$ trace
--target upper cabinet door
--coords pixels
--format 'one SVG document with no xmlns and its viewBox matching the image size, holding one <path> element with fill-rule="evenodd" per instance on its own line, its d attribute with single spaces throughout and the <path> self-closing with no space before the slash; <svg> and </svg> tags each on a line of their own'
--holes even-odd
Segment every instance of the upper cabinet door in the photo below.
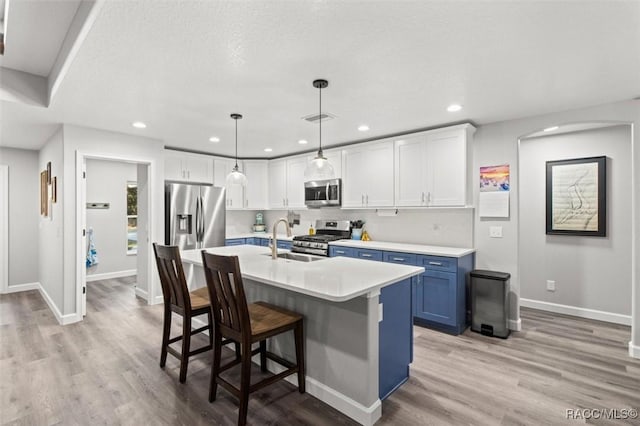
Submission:
<svg viewBox="0 0 640 426">
<path fill-rule="evenodd" d="M 395 206 L 425 206 L 428 191 L 426 175 L 427 171 L 427 162 L 426 147 L 427 137 L 423 134 L 418 136 L 402 138 L 395 141 Z"/>
<path fill-rule="evenodd" d="M 247 209 L 260 210 L 268 208 L 268 160 L 244 160 L 244 172 L 248 181 L 245 193 L 244 207 Z"/>
<path fill-rule="evenodd" d="M 304 208 L 306 207 L 304 199 L 304 173 L 307 166 L 307 157 L 300 157 L 298 158 L 289 159 L 286 161 L 287 167 L 286 188 L 287 208 Z"/>
<path fill-rule="evenodd" d="M 286 175 L 286 160 L 282 159 L 278 160 L 270 160 L 268 166 L 268 180 L 269 184 L 268 201 L 269 208 L 276 209 L 286 209 L 286 186 L 287 182 Z"/>
<path fill-rule="evenodd" d="M 342 173 L 343 177 L 342 188 L 342 206 L 348 208 L 361 208 L 365 207 L 365 195 L 367 191 L 367 169 L 370 169 L 367 165 L 367 147 L 360 145 L 356 147 L 344 149 L 342 153 Z"/>
<path fill-rule="evenodd" d="M 427 135 L 427 156 L 428 160 L 427 173 L 427 184 L 429 188 L 427 206 L 465 206 L 467 196 L 467 153 L 466 132 L 463 128 L 458 130 L 433 133 Z"/>
<path fill-rule="evenodd" d="M 181 181 L 187 181 L 186 175 L 183 168 L 183 157 L 180 152 L 168 150 L 164 150 L 164 175 L 166 180 Z"/>
<path fill-rule="evenodd" d="M 213 183 L 213 164 L 212 157 L 206 155 L 202 155 L 183 152 L 170 150 L 165 150 L 165 180 L 171 180 L 198 183 Z"/>
<path fill-rule="evenodd" d="M 204 155 L 192 154 L 189 153 L 185 155 L 184 160 L 186 162 L 185 169 L 190 182 L 204 183 L 213 184 L 213 164 L 212 157 Z"/>
<path fill-rule="evenodd" d="M 394 150 L 393 141 L 388 141 L 369 145 L 365 164 L 363 166 L 366 177 L 367 185 L 367 192 L 365 196 L 366 207 L 390 207 L 394 206 Z"/>
</svg>

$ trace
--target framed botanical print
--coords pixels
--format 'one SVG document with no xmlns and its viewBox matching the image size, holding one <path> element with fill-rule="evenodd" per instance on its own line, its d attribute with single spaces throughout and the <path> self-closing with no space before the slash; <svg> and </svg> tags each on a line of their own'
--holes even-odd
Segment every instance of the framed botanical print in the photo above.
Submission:
<svg viewBox="0 0 640 426">
<path fill-rule="evenodd" d="M 605 237 L 606 233 L 606 156 L 553 161 L 546 161 L 546 234 L 571 235 Z"/>
</svg>

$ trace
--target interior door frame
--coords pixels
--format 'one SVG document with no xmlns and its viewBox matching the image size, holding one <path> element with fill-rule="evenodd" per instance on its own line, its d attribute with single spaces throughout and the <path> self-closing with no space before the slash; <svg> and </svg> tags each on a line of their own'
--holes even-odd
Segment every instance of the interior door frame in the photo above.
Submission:
<svg viewBox="0 0 640 426">
<path fill-rule="evenodd" d="M 0 276 L 0 293 L 4 293 L 8 290 L 9 276 L 8 252 L 9 248 L 8 222 L 9 189 L 8 183 L 9 177 L 9 169 L 8 165 L 0 165 L 0 266 L 2 266 Z"/>
<path fill-rule="evenodd" d="M 86 229 L 86 160 L 90 159 L 130 163 L 146 166 L 147 170 L 146 177 L 150 195 L 144 199 L 147 205 L 146 212 L 147 234 L 151 235 L 154 224 L 151 212 L 155 193 L 157 193 L 156 184 L 153 180 L 153 169 L 156 163 L 153 159 L 133 156 L 124 156 L 105 154 L 89 153 L 77 150 L 76 155 L 75 179 L 76 187 L 76 317 L 76 321 L 82 321 L 86 312 L 86 261 L 86 247 L 87 240 Z M 145 266 L 148 283 L 147 304 L 154 304 L 158 291 L 152 276 L 153 259 L 150 248 L 150 239 L 143 241 L 138 240 L 138 244 L 147 244 L 148 259 Z"/>
</svg>

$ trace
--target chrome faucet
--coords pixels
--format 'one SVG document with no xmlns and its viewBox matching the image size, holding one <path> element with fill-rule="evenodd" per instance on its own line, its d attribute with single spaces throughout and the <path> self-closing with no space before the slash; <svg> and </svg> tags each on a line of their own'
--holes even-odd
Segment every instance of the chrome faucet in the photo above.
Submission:
<svg viewBox="0 0 640 426">
<path fill-rule="evenodd" d="M 277 237 L 276 233 L 277 227 L 280 222 L 284 222 L 286 229 L 287 236 L 289 237 L 293 234 L 291 232 L 291 228 L 289 225 L 287 218 L 281 218 L 275 222 L 273 226 L 272 244 L 270 246 L 272 257 L 272 259 L 277 259 Z"/>
</svg>

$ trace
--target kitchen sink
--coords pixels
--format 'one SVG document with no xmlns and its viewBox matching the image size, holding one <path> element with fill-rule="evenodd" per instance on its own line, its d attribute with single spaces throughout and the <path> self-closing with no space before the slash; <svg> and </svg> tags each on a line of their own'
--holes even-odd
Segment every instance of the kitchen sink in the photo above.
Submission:
<svg viewBox="0 0 640 426">
<path fill-rule="evenodd" d="M 286 252 L 284 253 L 278 253 L 277 257 L 283 259 L 296 261 L 303 262 L 310 262 L 314 261 L 323 260 L 327 257 L 314 256 L 303 254 L 301 254 Z M 271 256 L 270 252 L 269 254 L 263 254 L 266 256 Z"/>
</svg>

